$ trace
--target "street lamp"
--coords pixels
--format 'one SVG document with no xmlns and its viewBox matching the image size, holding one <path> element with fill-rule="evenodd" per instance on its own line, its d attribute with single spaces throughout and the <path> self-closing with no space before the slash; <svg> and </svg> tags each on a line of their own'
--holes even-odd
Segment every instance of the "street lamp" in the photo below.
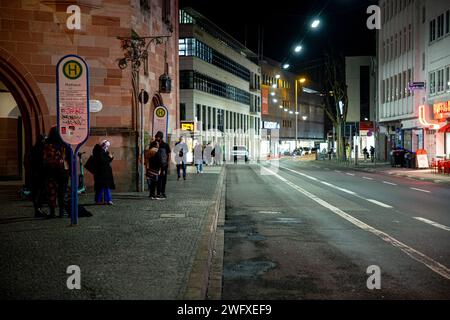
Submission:
<svg viewBox="0 0 450 320">
<path fill-rule="evenodd" d="M 300 85 L 302 89 L 302 84 L 306 82 L 306 80 L 303 76 L 302 78 L 298 79 L 295 80 L 295 147 L 297 150 L 298 140 L 298 113 L 299 115 L 298 106 L 298 83 L 299 81 L 301 85 Z"/>
<path fill-rule="evenodd" d="M 311 27 L 311 28 L 315 29 L 316 28 L 319 26 L 320 22 L 320 20 L 318 19 L 316 19 L 312 22 Z"/>
<path fill-rule="evenodd" d="M 288 69 L 290 66 L 290 64 L 286 63 L 283 65 L 283 69 Z"/>
<path fill-rule="evenodd" d="M 296 53 L 300 52 L 302 50 L 302 46 L 301 45 L 297 45 L 294 50 Z"/>
</svg>

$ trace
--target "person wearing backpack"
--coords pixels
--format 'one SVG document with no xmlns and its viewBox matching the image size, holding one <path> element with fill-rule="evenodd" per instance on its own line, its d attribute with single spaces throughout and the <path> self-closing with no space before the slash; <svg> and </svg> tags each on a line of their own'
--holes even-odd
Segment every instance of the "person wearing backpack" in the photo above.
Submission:
<svg viewBox="0 0 450 320">
<path fill-rule="evenodd" d="M 111 191 L 113 189 L 115 189 L 115 186 L 111 163 L 115 157 L 108 151 L 110 144 L 109 140 L 104 140 L 99 144 L 95 145 L 92 153 L 93 159 L 93 166 L 95 198 L 95 204 L 104 204 L 113 205 Z"/>
<path fill-rule="evenodd" d="M 183 173 L 183 179 L 186 180 L 186 167 L 188 148 L 185 142 L 184 143 L 184 138 L 182 135 L 179 140 L 175 145 L 175 154 L 179 156 L 175 157 L 177 172 L 178 180 L 180 180 L 181 176 L 180 172 L 182 169 Z"/>
<path fill-rule="evenodd" d="M 58 131 L 57 127 L 51 127 L 48 137 L 44 146 L 43 155 L 43 167 L 46 184 L 48 204 L 50 211 L 49 218 L 55 218 L 56 204 L 58 199 L 59 213 L 59 217 L 63 217 L 65 212 L 65 204 L 64 202 L 67 191 L 70 165 L 70 152 L 60 137 Z"/>
<path fill-rule="evenodd" d="M 158 184 L 161 167 L 161 153 L 159 150 L 159 143 L 156 141 L 152 141 L 148 150 L 146 150 L 144 154 L 146 173 L 147 180 L 149 191 L 149 197 L 153 200 L 159 199 L 156 192 L 158 188 L 159 184 Z"/>
<path fill-rule="evenodd" d="M 161 131 L 158 131 L 155 136 L 155 141 L 159 142 L 159 150 L 161 157 L 161 169 L 158 183 L 159 185 L 159 189 L 158 193 L 157 198 L 162 199 L 166 199 L 165 188 L 166 188 L 168 169 L 171 150 L 169 145 L 163 141 L 164 135 Z"/>
</svg>

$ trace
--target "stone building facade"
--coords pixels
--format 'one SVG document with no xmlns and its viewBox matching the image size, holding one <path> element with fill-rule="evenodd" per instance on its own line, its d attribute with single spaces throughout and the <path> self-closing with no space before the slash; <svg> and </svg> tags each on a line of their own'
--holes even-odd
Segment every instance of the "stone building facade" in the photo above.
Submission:
<svg viewBox="0 0 450 320">
<path fill-rule="evenodd" d="M 0 123 L 9 122 L 9 126 L 1 126 L 0 137 L 2 148 L 13 144 L 18 146 L 13 152 L 15 156 L 0 158 L 0 178 L 25 180 L 29 173 L 26 166 L 22 165 L 25 156 L 40 133 L 48 132 L 51 126 L 56 125 L 56 65 L 61 57 L 68 54 L 78 54 L 88 63 L 90 71 L 90 100 L 100 100 L 103 106 L 101 111 L 90 114 L 90 138 L 80 151 L 89 155 L 94 145 L 103 139 L 111 140 L 111 150 L 116 156 L 112 164 L 118 190 L 134 190 L 136 185 L 136 134 L 139 122 L 135 117 L 137 111 L 134 105 L 131 70 L 130 66 L 122 70 L 118 66 L 118 60 L 125 56 L 118 37 L 170 36 L 166 42 L 149 44 L 148 68 L 143 64 L 140 70 L 139 89 L 145 89 L 151 98 L 144 111 L 145 131 L 151 134 L 153 109 L 158 105 L 165 105 L 169 112 L 169 132 L 176 128 L 178 121 L 178 0 L 76 0 L 70 1 L 48 0 L 0 0 Z M 165 51 L 167 55 L 167 71 L 172 80 L 172 89 L 170 93 L 159 93 L 159 76 L 165 72 Z M 75 4 L 80 10 L 80 29 L 70 30 L 67 21 L 75 12 L 67 8 Z M 3 169 L 16 162 L 17 170 L 13 172 Z M 22 137 L 12 134 L 13 129 L 23 133 Z M 88 175 L 88 188 L 93 179 Z"/>
</svg>

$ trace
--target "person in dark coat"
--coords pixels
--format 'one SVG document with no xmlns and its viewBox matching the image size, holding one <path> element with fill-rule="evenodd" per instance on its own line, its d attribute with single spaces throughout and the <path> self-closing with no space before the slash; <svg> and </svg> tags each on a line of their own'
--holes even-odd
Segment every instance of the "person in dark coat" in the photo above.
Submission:
<svg viewBox="0 0 450 320">
<path fill-rule="evenodd" d="M 35 144 L 31 149 L 30 156 L 31 182 L 31 192 L 32 200 L 34 208 L 34 217 L 44 217 L 47 215 L 42 211 L 42 206 L 44 199 L 45 191 L 44 193 L 45 187 L 44 160 L 43 158 L 44 154 L 44 149 L 46 138 L 47 138 L 45 134 L 40 134 Z"/>
<path fill-rule="evenodd" d="M 59 213 L 59 217 L 63 217 L 65 212 L 65 197 L 67 193 L 69 174 L 70 162 L 70 151 L 60 137 L 56 127 L 51 127 L 48 137 L 44 145 L 43 156 L 43 171 L 45 176 L 47 197 L 50 213 L 49 217 L 51 218 L 55 217 L 56 203 L 58 199 Z"/>
<path fill-rule="evenodd" d="M 100 144 L 95 145 L 93 150 L 94 172 L 93 171 L 94 177 L 95 203 L 98 204 L 106 204 L 111 205 L 113 204 L 112 199 L 111 190 L 116 188 L 115 187 L 111 163 L 114 157 L 108 150 L 110 145 L 110 141 L 105 140 Z"/>
<path fill-rule="evenodd" d="M 161 151 L 159 151 L 159 143 L 156 141 L 152 141 L 149 149 L 145 151 L 145 161 L 146 173 L 149 190 L 149 197 L 153 200 L 158 200 L 156 192 L 158 188 L 158 193 L 160 193 L 159 186 L 159 177 L 161 169 Z"/>
</svg>

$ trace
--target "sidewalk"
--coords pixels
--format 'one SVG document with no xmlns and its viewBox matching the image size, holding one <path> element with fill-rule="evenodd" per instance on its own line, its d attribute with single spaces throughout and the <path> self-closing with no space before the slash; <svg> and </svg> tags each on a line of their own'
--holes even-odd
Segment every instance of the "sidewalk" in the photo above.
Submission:
<svg viewBox="0 0 450 320">
<path fill-rule="evenodd" d="M 78 226 L 70 227 L 70 219 L 33 219 L 33 210 L 30 202 L 21 200 L 10 189 L 0 188 L 0 299 L 184 299 L 187 292 L 195 293 L 187 297 L 198 297 L 201 292 L 195 290 L 208 284 L 196 283 L 191 279 L 203 279 L 194 270 L 207 271 L 210 265 L 204 265 L 209 255 L 199 251 L 214 251 L 209 246 L 217 225 L 217 203 L 220 199 L 224 173 L 221 167 L 205 167 L 205 174 L 189 173 L 186 181 L 176 181 L 176 172 L 171 171 L 167 185 L 167 200 L 150 200 L 147 193 L 113 193 L 114 206 L 94 206 L 92 194 L 80 196 L 80 203 L 93 213 L 93 217 L 81 217 Z M 81 290 L 69 290 L 66 285 L 67 278 L 66 269 L 69 265 L 78 265 L 81 270 Z M 195 168 L 189 167 L 189 172 L 194 172 Z"/>
<path fill-rule="evenodd" d="M 433 173 L 431 169 L 417 169 L 396 167 L 392 167 L 389 162 L 374 162 L 376 163 L 362 161 L 358 162 L 358 165 L 346 163 L 338 163 L 334 160 L 322 160 L 318 163 L 334 167 L 348 168 L 353 170 L 377 173 L 389 175 L 392 175 L 410 178 L 418 180 L 427 181 L 438 183 L 450 186 L 450 175 L 448 175 Z"/>
</svg>

